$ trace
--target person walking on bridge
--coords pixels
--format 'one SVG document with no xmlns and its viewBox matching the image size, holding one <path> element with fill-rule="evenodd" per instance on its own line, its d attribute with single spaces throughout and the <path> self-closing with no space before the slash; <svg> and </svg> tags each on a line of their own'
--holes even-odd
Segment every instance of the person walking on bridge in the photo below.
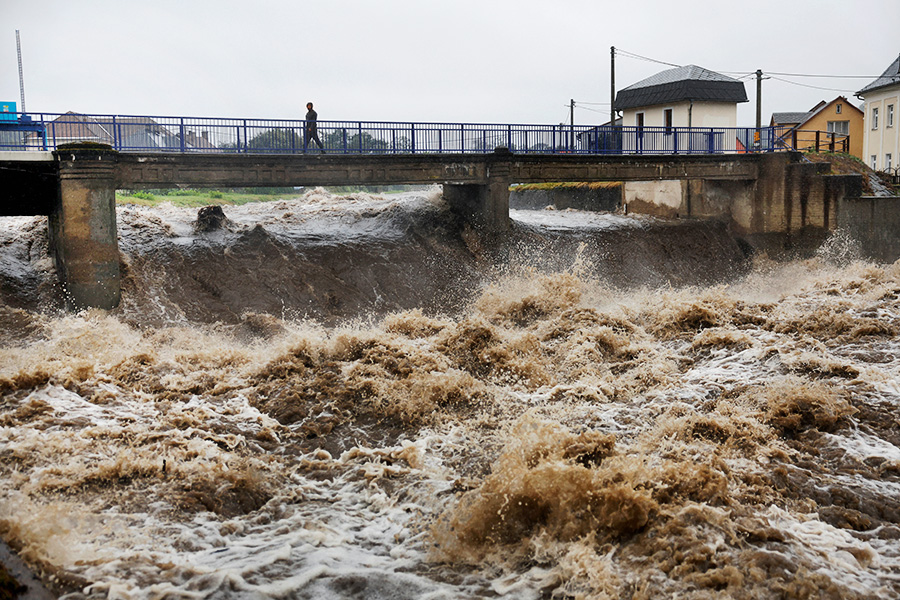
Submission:
<svg viewBox="0 0 900 600">
<path fill-rule="evenodd" d="M 317 133 L 317 113 L 313 108 L 313 102 L 308 102 L 306 106 L 308 110 L 305 119 L 304 152 L 306 152 L 309 142 L 312 141 L 318 145 L 322 153 L 324 153 L 324 147 Z"/>
</svg>

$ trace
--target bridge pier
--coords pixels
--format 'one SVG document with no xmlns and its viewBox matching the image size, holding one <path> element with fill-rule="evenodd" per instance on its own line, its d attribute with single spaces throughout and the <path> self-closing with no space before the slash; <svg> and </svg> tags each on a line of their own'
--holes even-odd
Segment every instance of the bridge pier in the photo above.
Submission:
<svg viewBox="0 0 900 600">
<path fill-rule="evenodd" d="M 464 183 L 443 183 L 443 196 L 450 206 L 451 211 L 483 234 L 508 231 L 511 227 L 509 213 L 509 192 L 511 168 L 509 159 L 512 155 L 505 149 L 498 149 L 490 156 L 486 170 L 487 184 Z"/>
<path fill-rule="evenodd" d="M 59 168 L 59 188 L 55 205 L 48 216 L 50 248 L 69 308 L 79 309 L 92 307 L 110 309 L 118 306 L 121 296 L 121 287 L 115 206 L 117 152 L 105 146 L 83 144 L 63 147 L 54 152 Z"/>
</svg>

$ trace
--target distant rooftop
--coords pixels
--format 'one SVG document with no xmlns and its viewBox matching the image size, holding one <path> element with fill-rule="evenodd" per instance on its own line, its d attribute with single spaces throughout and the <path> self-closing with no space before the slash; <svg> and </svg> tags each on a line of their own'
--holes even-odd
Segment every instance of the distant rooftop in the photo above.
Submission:
<svg viewBox="0 0 900 600">
<path fill-rule="evenodd" d="M 830 102 L 821 101 L 809 111 L 803 112 L 773 112 L 771 118 L 771 124 L 776 125 L 792 125 L 796 126 L 805 123 L 817 114 L 831 105 L 839 102 L 844 104 L 851 109 L 859 113 L 863 112 L 844 96 L 839 96 Z"/>
<path fill-rule="evenodd" d="M 617 93 L 615 103 L 617 110 L 684 101 L 744 102 L 748 101 L 743 82 L 692 64 L 664 71 L 624 88 Z"/>
<path fill-rule="evenodd" d="M 811 114 L 810 112 L 776 112 L 772 114 L 772 122 L 776 124 L 798 124 L 807 121 L 807 116 Z"/>
<path fill-rule="evenodd" d="M 857 92 L 856 95 L 863 96 L 867 93 L 881 88 L 900 83 L 900 54 L 887 69 L 881 76 Z"/>
</svg>

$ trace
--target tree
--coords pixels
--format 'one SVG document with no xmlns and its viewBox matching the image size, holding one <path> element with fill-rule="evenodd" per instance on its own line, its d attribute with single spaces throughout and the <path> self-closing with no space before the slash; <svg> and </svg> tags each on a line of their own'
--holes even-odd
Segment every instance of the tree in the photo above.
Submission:
<svg viewBox="0 0 900 600">
<path fill-rule="evenodd" d="M 273 128 L 265 131 L 251 138 L 248 144 L 248 148 L 255 152 L 263 152 L 282 153 L 285 151 L 295 151 L 303 148 L 303 140 L 294 129 L 286 128 Z"/>
<path fill-rule="evenodd" d="M 390 144 L 382 139 L 373 136 L 367 132 L 362 132 L 350 133 L 355 130 L 342 129 L 338 129 L 324 135 L 323 140 L 326 149 L 332 149 L 356 153 L 379 153 L 390 149 Z"/>
</svg>

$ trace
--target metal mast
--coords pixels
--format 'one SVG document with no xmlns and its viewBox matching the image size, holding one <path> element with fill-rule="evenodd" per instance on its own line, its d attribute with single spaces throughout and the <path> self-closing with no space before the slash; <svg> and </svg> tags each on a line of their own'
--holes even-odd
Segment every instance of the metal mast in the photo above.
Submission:
<svg viewBox="0 0 900 600">
<path fill-rule="evenodd" d="M 611 54 L 611 64 L 610 101 L 610 127 L 615 126 L 616 115 L 615 106 L 615 47 L 611 46 L 610 50 Z"/>
<path fill-rule="evenodd" d="M 20 38 L 19 30 L 16 30 L 16 37 L 18 60 L 18 66 L 19 80 L 21 104 L 20 112 L 26 113 L 24 84 L 22 60 L 22 56 Z"/>
</svg>

